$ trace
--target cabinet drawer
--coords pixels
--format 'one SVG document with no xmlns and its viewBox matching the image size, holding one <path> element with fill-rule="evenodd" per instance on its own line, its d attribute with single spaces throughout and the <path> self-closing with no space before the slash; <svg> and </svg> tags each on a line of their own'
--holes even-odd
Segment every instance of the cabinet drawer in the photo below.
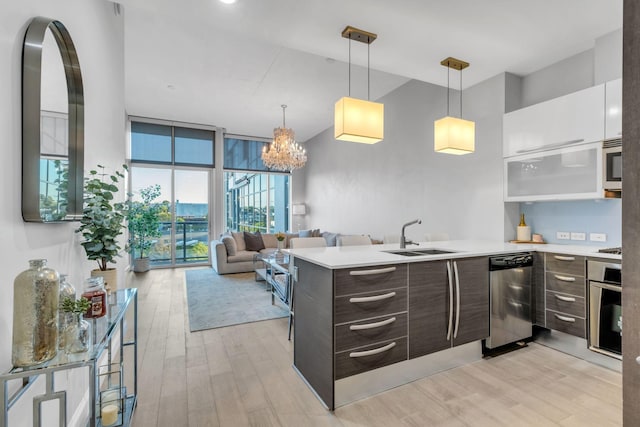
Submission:
<svg viewBox="0 0 640 427">
<path fill-rule="evenodd" d="M 571 316 L 586 317 L 585 312 L 585 298 L 572 295 L 566 295 L 548 291 L 546 294 L 546 305 L 547 309 L 571 315 Z"/>
<path fill-rule="evenodd" d="M 362 293 L 400 287 L 407 286 L 407 264 L 398 264 L 394 265 L 387 265 L 335 270 L 334 275 L 335 296 L 338 296 Z"/>
<path fill-rule="evenodd" d="M 407 289 L 405 288 L 388 289 L 362 294 L 341 297 L 335 298 L 334 311 L 334 320 L 335 324 L 350 322 L 402 312 L 407 312 Z"/>
<path fill-rule="evenodd" d="M 547 328 L 560 331 L 582 338 L 586 338 L 586 326 L 584 317 L 572 316 L 568 314 L 555 312 L 547 309 L 546 314 L 546 322 Z"/>
<path fill-rule="evenodd" d="M 335 327 L 335 351 L 339 352 L 354 348 L 373 344 L 377 342 L 389 340 L 407 335 L 407 313 L 403 313 L 355 322 Z"/>
<path fill-rule="evenodd" d="M 546 289 L 553 291 L 572 295 L 582 297 L 586 297 L 586 286 L 584 277 L 566 274 L 547 272 L 546 277 Z"/>
<path fill-rule="evenodd" d="M 579 276 L 585 276 L 585 257 L 572 255 L 553 253 L 546 253 L 546 271 Z"/>
<path fill-rule="evenodd" d="M 336 380 L 367 371 L 396 363 L 407 359 L 407 336 L 401 338 L 383 342 L 359 348 L 356 350 L 344 351 L 335 355 L 335 378 Z M 376 353 L 369 355 L 362 355 L 362 353 L 369 351 Z"/>
</svg>

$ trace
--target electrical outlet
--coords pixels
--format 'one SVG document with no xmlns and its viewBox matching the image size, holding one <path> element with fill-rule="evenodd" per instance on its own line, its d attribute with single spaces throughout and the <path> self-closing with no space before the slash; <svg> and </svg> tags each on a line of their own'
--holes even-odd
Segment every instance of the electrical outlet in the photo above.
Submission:
<svg viewBox="0 0 640 427">
<path fill-rule="evenodd" d="M 556 234 L 556 238 L 559 240 L 569 240 L 570 238 L 570 233 L 568 232 L 557 232 Z"/>
<path fill-rule="evenodd" d="M 604 233 L 590 233 L 589 238 L 590 241 L 601 242 L 606 242 L 606 234 Z"/>
<path fill-rule="evenodd" d="M 571 240 L 575 240 L 584 241 L 586 240 L 586 233 L 582 232 L 571 232 L 570 235 Z"/>
</svg>

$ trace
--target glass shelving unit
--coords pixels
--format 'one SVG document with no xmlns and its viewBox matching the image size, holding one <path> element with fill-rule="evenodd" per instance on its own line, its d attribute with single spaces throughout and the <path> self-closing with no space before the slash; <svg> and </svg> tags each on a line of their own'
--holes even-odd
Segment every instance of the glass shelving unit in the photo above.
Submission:
<svg viewBox="0 0 640 427">
<path fill-rule="evenodd" d="M 33 426 L 41 426 L 41 403 L 55 400 L 59 400 L 59 426 L 67 426 L 66 395 L 68 390 L 56 390 L 54 373 L 61 371 L 88 367 L 89 389 L 89 418 L 87 425 L 91 427 L 102 427 L 100 393 L 105 376 L 99 372 L 101 367 L 116 365 L 124 372 L 126 366 L 131 378 L 127 378 L 134 387 L 127 390 L 121 381 L 119 386 L 122 391 L 121 409 L 116 422 L 109 425 L 129 427 L 137 401 L 137 288 L 120 289 L 109 297 L 109 307 L 107 315 L 97 319 L 90 319 L 92 325 L 93 347 L 85 353 L 67 355 L 63 350 L 59 350 L 57 356 L 42 364 L 27 368 L 14 368 L 0 376 L 0 401 L 2 408 L 0 415 L 0 427 L 9 427 L 9 416 L 11 408 L 24 396 L 27 391 L 41 376 L 45 377 L 45 393 L 33 397 Z M 127 314 L 131 310 L 133 319 L 132 339 L 126 340 Z M 125 361 L 125 348 L 132 348 L 132 360 Z"/>
</svg>

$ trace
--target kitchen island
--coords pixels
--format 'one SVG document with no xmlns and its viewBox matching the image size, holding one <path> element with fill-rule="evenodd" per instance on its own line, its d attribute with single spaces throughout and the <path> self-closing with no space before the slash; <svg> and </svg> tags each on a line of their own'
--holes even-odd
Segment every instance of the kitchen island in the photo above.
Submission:
<svg viewBox="0 0 640 427">
<path fill-rule="evenodd" d="M 482 357 L 482 339 L 489 337 L 489 290 L 488 257 L 492 255 L 530 251 L 562 253 L 618 259 L 618 255 L 597 254 L 597 247 L 553 245 L 528 245 L 486 241 L 447 241 L 423 243 L 405 250 L 437 249 L 436 254 L 407 256 L 396 253 L 399 244 L 321 248 L 308 248 L 289 251 L 294 257 L 295 296 L 294 367 L 325 405 L 331 409 L 444 370 L 476 361 Z"/>
</svg>

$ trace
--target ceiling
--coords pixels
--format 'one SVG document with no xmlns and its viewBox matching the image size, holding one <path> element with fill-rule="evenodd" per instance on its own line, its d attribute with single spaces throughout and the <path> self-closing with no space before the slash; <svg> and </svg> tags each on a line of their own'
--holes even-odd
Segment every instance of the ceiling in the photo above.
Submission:
<svg viewBox="0 0 640 427">
<path fill-rule="evenodd" d="M 349 41 L 340 35 L 345 26 L 350 25 L 378 34 L 378 38 L 370 47 L 370 99 L 377 99 L 411 79 L 446 86 L 447 72 L 439 62 L 450 55 L 471 63 L 463 73 L 463 87 L 468 87 L 505 71 L 520 75 L 526 75 L 560 60 L 593 47 L 596 38 L 622 27 L 622 0 L 333 0 L 237 0 L 236 4 L 228 5 L 216 0 L 193 0 L 186 2 L 171 0 L 121 0 L 125 21 L 125 53 L 126 109 L 130 115 L 219 126 L 234 134 L 267 137 L 282 123 L 281 104 L 287 104 L 287 126 L 294 128 L 298 141 L 305 141 L 333 125 L 333 108 L 336 101 L 348 93 L 348 63 Z M 352 65 L 351 95 L 361 98 L 367 98 L 367 45 L 352 41 Z M 458 87 L 457 76 L 453 76 L 452 88 Z"/>
</svg>

